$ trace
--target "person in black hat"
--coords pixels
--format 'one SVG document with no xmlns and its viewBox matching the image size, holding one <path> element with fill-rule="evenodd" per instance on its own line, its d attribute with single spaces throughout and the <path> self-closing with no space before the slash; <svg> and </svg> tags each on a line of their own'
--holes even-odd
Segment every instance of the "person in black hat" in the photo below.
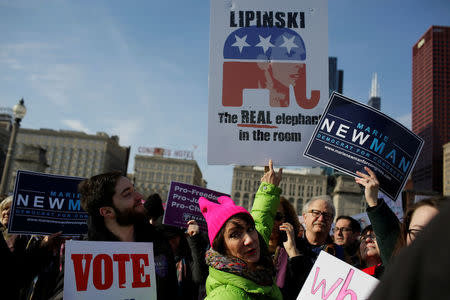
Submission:
<svg viewBox="0 0 450 300">
<path fill-rule="evenodd" d="M 207 236 L 199 231 L 199 225 L 193 220 L 188 221 L 188 229 L 180 228 L 161 224 L 160 228 L 169 242 L 175 257 L 176 269 L 178 284 L 178 298 L 187 299 L 199 299 L 199 293 L 201 296 L 208 274 L 208 268 L 204 259 L 208 244 Z"/>
<path fill-rule="evenodd" d="M 162 217 L 164 214 L 164 209 L 162 204 L 162 200 L 158 193 L 154 193 L 156 194 L 151 194 L 144 203 L 144 207 L 146 212 L 146 214 L 149 220 L 150 224 L 155 225 L 161 225 L 162 223 Z"/>
</svg>

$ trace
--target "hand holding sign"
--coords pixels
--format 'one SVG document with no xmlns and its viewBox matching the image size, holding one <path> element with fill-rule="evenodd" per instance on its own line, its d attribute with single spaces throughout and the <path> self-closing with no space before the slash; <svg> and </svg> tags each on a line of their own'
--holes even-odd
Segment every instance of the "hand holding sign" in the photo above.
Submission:
<svg viewBox="0 0 450 300">
<path fill-rule="evenodd" d="M 356 174 L 361 177 L 355 177 L 355 181 L 359 184 L 363 185 L 365 188 L 365 197 L 367 202 L 370 207 L 373 207 L 377 205 L 378 190 L 379 186 L 379 182 L 375 174 L 370 168 L 366 167 L 363 168 L 368 172 L 369 175 L 363 173 L 356 170 Z"/>
<path fill-rule="evenodd" d="M 60 231 L 58 232 L 50 235 L 44 236 L 44 237 L 41 242 L 40 245 L 41 248 L 46 248 L 54 252 L 54 253 L 58 251 L 64 241 L 64 239 L 62 237 L 62 231 Z"/>
<path fill-rule="evenodd" d="M 187 231 L 188 235 L 192 237 L 193 236 L 199 233 L 200 230 L 199 227 L 198 223 L 194 220 L 191 220 L 187 222 L 188 226 Z"/>
<path fill-rule="evenodd" d="M 356 173 L 364 167 L 369 167 L 376 175 L 376 180 L 380 190 L 394 201 L 399 197 L 418 158 L 424 142 L 421 138 L 390 117 L 371 107 L 337 93 L 333 92 L 329 102 L 309 143 L 304 155 L 352 176 L 358 176 L 366 179 L 375 180 L 369 171 L 369 177 L 363 177 L 362 173 Z M 375 193 L 371 192 L 369 198 L 374 198 Z M 373 186 L 366 191 L 375 191 Z"/>
</svg>

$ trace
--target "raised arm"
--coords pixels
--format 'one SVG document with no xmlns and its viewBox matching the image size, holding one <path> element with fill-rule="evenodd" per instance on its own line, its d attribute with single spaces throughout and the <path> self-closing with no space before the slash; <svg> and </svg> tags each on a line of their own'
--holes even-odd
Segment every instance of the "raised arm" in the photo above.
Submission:
<svg viewBox="0 0 450 300">
<path fill-rule="evenodd" d="M 268 244 L 272 229 L 276 213 L 280 199 L 281 190 L 278 186 L 282 178 L 282 168 L 279 169 L 278 173 L 275 172 L 273 168 L 273 163 L 271 159 L 269 162 L 269 170 L 265 172 L 261 180 L 261 184 L 256 194 L 251 212 L 251 214 L 254 218 L 257 231 L 261 234 L 267 244 Z"/>
<path fill-rule="evenodd" d="M 400 233 L 400 224 L 398 219 L 396 216 L 388 206 L 382 199 L 377 200 L 379 183 L 374 172 L 366 166 L 365 168 L 368 174 L 357 172 L 360 177 L 356 177 L 355 181 L 365 187 L 365 197 L 368 204 L 367 213 L 375 233 L 380 251 L 380 256 L 385 266 L 389 264 L 391 258 Z"/>
</svg>

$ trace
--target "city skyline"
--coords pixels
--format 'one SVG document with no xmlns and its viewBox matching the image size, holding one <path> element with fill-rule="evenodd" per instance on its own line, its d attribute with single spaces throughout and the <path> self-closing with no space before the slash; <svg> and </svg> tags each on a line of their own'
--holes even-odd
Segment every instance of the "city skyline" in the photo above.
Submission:
<svg viewBox="0 0 450 300">
<path fill-rule="evenodd" d="M 134 158 L 140 146 L 192 150 L 209 188 L 227 193 L 231 192 L 232 166 L 208 166 L 206 162 L 209 53 L 209 2 L 189 3 L 178 1 L 167 3 L 137 2 L 134 7 L 118 1 L 75 2 L 65 1 L 0 1 L 0 17 L 3 23 L 0 30 L 0 67 L 3 71 L 0 75 L 0 106 L 13 107 L 23 96 L 28 111 L 22 123 L 22 128 L 38 129 L 42 128 L 78 130 L 93 133 L 100 131 L 120 137 L 119 145 L 131 147 L 128 171 L 133 170 Z M 436 0 L 426 2 L 412 1 L 361 3 L 346 0 L 329 3 L 329 56 L 337 57 L 340 69 L 345 72 L 344 95 L 366 103 L 372 72 L 377 72 L 382 90 L 383 105 L 382 111 L 411 128 L 411 49 L 421 35 L 432 25 L 449 25 L 450 3 Z"/>
</svg>

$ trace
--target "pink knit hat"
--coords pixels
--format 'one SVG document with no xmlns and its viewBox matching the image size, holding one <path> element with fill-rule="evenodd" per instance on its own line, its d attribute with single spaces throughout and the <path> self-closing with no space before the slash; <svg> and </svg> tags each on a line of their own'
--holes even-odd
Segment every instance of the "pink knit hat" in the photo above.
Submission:
<svg viewBox="0 0 450 300">
<path fill-rule="evenodd" d="M 208 234 L 211 246 L 216 236 L 222 227 L 230 217 L 240 213 L 244 213 L 251 216 L 249 212 L 244 208 L 240 206 L 235 205 L 234 201 L 230 197 L 226 196 L 220 196 L 218 199 L 219 204 L 208 200 L 206 198 L 202 197 L 199 198 L 199 202 L 200 209 L 207 223 L 208 229 Z"/>
</svg>

